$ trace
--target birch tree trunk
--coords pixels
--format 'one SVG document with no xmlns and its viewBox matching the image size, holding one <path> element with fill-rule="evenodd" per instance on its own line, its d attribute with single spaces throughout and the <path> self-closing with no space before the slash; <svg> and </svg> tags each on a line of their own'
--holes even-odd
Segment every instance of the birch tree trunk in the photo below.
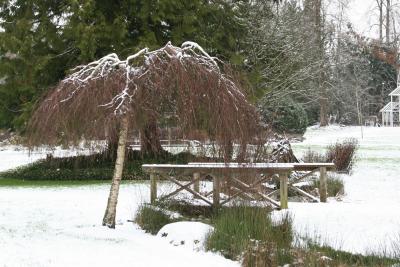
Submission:
<svg viewBox="0 0 400 267">
<path fill-rule="evenodd" d="M 127 140 L 128 126 L 128 120 L 127 116 L 124 116 L 121 121 L 120 131 L 119 136 L 117 152 L 117 157 L 116 159 L 114 172 L 111 186 L 106 210 L 103 219 L 103 226 L 107 226 L 110 228 L 115 228 L 116 206 L 117 208 L 118 197 L 120 184 L 122 177 L 123 168 L 125 159 L 125 153 Z"/>
</svg>

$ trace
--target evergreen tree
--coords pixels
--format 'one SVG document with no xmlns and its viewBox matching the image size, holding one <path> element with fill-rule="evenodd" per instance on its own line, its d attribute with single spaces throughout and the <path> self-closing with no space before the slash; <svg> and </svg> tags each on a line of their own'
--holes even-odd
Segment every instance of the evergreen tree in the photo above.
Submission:
<svg viewBox="0 0 400 267">
<path fill-rule="evenodd" d="M 1 26 L 3 30 L 0 34 L 0 76 L 5 80 L 0 86 L 0 127 L 21 127 L 26 120 L 32 105 L 32 99 L 39 95 L 50 85 L 55 83 L 64 73 L 65 66 L 69 60 L 67 53 L 61 54 L 61 52 L 66 50 L 66 45 L 62 40 L 56 20 L 62 16 L 63 12 L 63 6 L 61 2 L 48 1 L 22 0 L 16 1 L 7 1 L 2 4 L 0 10 Z"/>
<path fill-rule="evenodd" d="M 169 41 L 175 44 L 179 44 L 187 40 L 192 40 L 200 44 L 212 54 L 225 60 L 240 64 L 244 60 L 239 56 L 241 39 L 244 32 L 240 11 L 234 3 L 221 0 L 214 1 L 196 0 L 189 1 L 173 0 L 88 0 L 84 1 L 72 0 L 55 1 L 47 0 L 18 0 L 3 2 L 0 7 L 0 27 L 4 28 L 0 35 L 0 78 L 5 79 L 0 85 L 0 127 L 10 127 L 22 130 L 34 103 L 47 88 L 54 85 L 65 76 L 70 68 L 76 65 L 85 63 L 113 52 L 124 56 L 144 47 L 154 48 L 164 45 Z"/>
</svg>

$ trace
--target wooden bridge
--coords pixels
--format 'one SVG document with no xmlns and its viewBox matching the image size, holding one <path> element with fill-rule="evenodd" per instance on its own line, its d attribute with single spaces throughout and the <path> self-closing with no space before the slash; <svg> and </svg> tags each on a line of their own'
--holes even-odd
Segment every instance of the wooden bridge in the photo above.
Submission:
<svg viewBox="0 0 400 267">
<path fill-rule="evenodd" d="M 142 165 L 142 169 L 150 175 L 151 186 L 150 193 L 151 202 L 154 203 L 157 198 L 157 181 L 161 178 L 167 179 L 179 187 L 175 190 L 159 199 L 162 200 L 169 198 L 184 190 L 189 192 L 196 198 L 201 200 L 210 205 L 215 206 L 223 205 L 231 201 L 237 197 L 240 197 L 251 200 L 265 201 L 275 208 L 288 209 L 288 187 L 315 202 L 326 202 L 327 198 L 327 190 L 326 175 L 327 171 L 333 171 L 335 167 L 333 163 L 209 163 L 207 162 L 186 164 L 146 164 Z M 313 174 L 319 172 L 320 178 L 319 199 L 297 187 L 296 184 Z M 205 192 L 200 191 L 200 181 L 211 177 L 213 186 L 211 191 Z M 276 190 L 266 187 L 264 183 L 273 178 L 279 179 L 280 183 L 280 187 Z M 293 171 L 302 174 L 297 176 L 289 181 L 288 178 Z M 276 201 L 272 197 L 279 194 L 280 202 Z M 226 194 L 228 196 L 221 200 L 221 192 Z M 184 184 L 184 180 L 189 182 Z M 208 198 L 212 195 L 212 199 Z"/>
</svg>

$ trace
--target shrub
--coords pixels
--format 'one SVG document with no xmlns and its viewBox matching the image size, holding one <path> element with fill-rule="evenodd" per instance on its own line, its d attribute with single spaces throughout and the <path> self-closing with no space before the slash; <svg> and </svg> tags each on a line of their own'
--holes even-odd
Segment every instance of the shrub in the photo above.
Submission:
<svg viewBox="0 0 400 267">
<path fill-rule="evenodd" d="M 349 138 L 341 142 L 337 142 L 334 144 L 327 147 L 326 158 L 327 162 L 334 162 L 337 171 L 349 173 L 353 166 L 354 161 L 355 153 L 358 147 L 358 143 L 357 139 L 353 138 Z"/>
<path fill-rule="evenodd" d="M 154 235 L 157 234 L 160 229 L 167 224 L 172 223 L 178 221 L 175 219 L 173 219 L 167 214 L 162 210 L 152 206 L 142 204 L 139 208 L 136 214 L 135 218 L 135 222 L 145 231 Z"/>
<path fill-rule="evenodd" d="M 358 143 L 357 139 L 353 138 L 349 138 L 344 140 L 343 142 L 337 142 L 327 147 L 327 151 L 326 151 L 325 155 L 319 153 L 308 149 L 304 154 L 302 158 L 304 162 L 332 162 L 335 164 L 337 172 L 344 172 L 349 173 L 352 169 L 355 158 L 355 154 L 358 147 Z"/>
<path fill-rule="evenodd" d="M 114 159 L 104 152 L 90 155 L 83 155 L 60 158 L 49 157 L 30 164 L 0 173 L 0 177 L 5 178 L 10 178 L 28 180 L 111 180 L 114 169 Z M 162 155 L 157 157 L 153 157 L 146 155 L 143 156 L 139 151 L 134 151 L 130 150 L 127 154 L 127 158 L 124 166 L 123 177 L 124 180 L 130 180 L 149 179 L 148 175 L 141 170 L 141 165 L 147 163 L 170 163 L 183 164 L 194 160 L 195 156 L 188 153 L 180 153 L 176 155 L 166 152 Z"/>
<path fill-rule="evenodd" d="M 274 128 L 277 132 L 292 133 L 302 134 L 305 132 L 308 125 L 308 119 L 307 114 L 303 107 L 298 103 L 289 98 L 286 98 L 276 103 L 273 103 L 269 101 L 265 101 L 259 105 L 259 109 L 262 116 L 263 121 Z"/>
</svg>

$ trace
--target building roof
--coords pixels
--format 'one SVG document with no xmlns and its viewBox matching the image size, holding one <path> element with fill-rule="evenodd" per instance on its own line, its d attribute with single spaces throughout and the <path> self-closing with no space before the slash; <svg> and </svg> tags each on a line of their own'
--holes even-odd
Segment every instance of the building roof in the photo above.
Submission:
<svg viewBox="0 0 400 267">
<path fill-rule="evenodd" d="M 393 111 L 391 112 L 397 111 L 395 112 L 399 111 L 399 103 L 397 102 L 390 102 L 386 104 L 380 111 L 381 112 L 388 112 Z"/>
<path fill-rule="evenodd" d="M 400 96 L 400 86 L 398 87 L 389 94 L 391 96 Z"/>
</svg>

